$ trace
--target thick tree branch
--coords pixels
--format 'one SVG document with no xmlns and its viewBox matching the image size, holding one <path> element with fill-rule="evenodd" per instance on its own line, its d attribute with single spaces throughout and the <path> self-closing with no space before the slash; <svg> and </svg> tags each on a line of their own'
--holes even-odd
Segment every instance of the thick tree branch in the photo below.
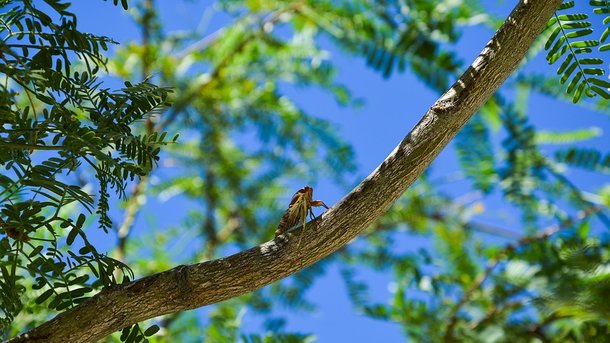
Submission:
<svg viewBox="0 0 610 343">
<path fill-rule="evenodd" d="M 297 252 L 294 232 L 228 257 L 193 265 L 181 266 L 122 285 L 108 288 L 83 303 L 9 342 L 93 342 L 134 323 L 165 314 L 201 307 L 248 293 L 284 278 L 314 263 L 336 251 L 359 235 L 366 227 L 385 212 L 394 202 L 423 172 L 461 128 L 517 67 L 531 44 L 541 31 L 561 0 L 524 0 L 519 3 L 503 25 L 464 74 L 427 112 L 423 118 L 377 169 L 341 201 L 315 221 L 307 225 L 300 248 Z"/>
</svg>

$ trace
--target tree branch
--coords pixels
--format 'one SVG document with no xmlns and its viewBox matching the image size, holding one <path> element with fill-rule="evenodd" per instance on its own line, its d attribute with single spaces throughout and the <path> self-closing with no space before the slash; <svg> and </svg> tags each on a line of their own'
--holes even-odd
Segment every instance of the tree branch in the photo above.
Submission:
<svg viewBox="0 0 610 343">
<path fill-rule="evenodd" d="M 249 33 L 243 37 L 241 41 L 216 64 L 209 73 L 208 79 L 197 87 L 194 91 L 189 92 L 174 103 L 166 119 L 159 126 L 158 130 L 161 131 L 170 125 L 176 118 L 178 114 L 182 111 L 196 98 L 201 94 L 220 77 L 221 71 L 225 68 L 249 45 L 257 40 L 263 34 L 268 34 L 264 28 L 271 24 L 274 24 L 281 19 L 282 14 L 292 12 L 298 5 L 298 1 L 272 13 L 267 17 L 260 20 L 257 27 L 251 27 Z M 212 42 L 217 40 L 221 36 L 224 31 L 219 31 L 218 36 Z"/>
<path fill-rule="evenodd" d="M 127 248 L 128 238 L 136 219 L 138 213 L 145 199 L 149 176 L 142 176 L 137 180 L 132 193 L 128 200 L 123 221 L 117 231 L 117 235 L 118 241 L 116 254 L 118 261 L 125 262 Z M 151 39 L 156 13 L 154 9 L 154 0 L 146 0 L 143 4 L 143 11 L 141 19 L 142 31 L 142 78 L 145 79 L 149 76 L 153 61 L 151 54 Z M 154 132 L 155 122 L 154 116 L 149 116 L 146 120 L 144 126 L 148 135 L 150 135 Z"/>
<path fill-rule="evenodd" d="M 519 248 L 529 244 L 546 240 L 556 233 L 564 229 L 572 226 L 578 221 L 583 220 L 593 214 L 599 213 L 602 209 L 598 207 L 592 207 L 588 209 L 580 212 L 575 220 L 569 219 L 563 222 L 549 226 L 535 234 L 523 237 L 516 242 L 508 244 L 502 249 L 492 258 L 488 262 L 486 268 L 477 277 L 450 311 L 450 317 L 444 337 L 444 342 L 455 342 L 454 332 L 459 319 L 459 312 L 463 306 L 469 302 L 477 290 L 479 290 L 483 284 L 502 260 Z"/>
<path fill-rule="evenodd" d="M 1 147 L 17 149 L 38 150 L 46 150 L 50 151 L 65 150 L 67 146 L 55 146 L 39 145 L 33 144 L 17 143 L 0 141 L 0 145 Z"/>
<path fill-rule="evenodd" d="M 523 0 L 516 7 L 499 30 L 464 74 L 426 113 L 422 119 L 377 169 L 343 199 L 320 217 L 307 225 L 300 249 L 296 252 L 296 239 L 300 233 L 290 232 L 266 243 L 224 258 L 191 265 L 184 265 L 122 285 L 106 288 L 97 295 L 36 328 L 8 342 L 93 342 L 132 324 L 165 314 L 192 309 L 229 299 L 255 290 L 286 277 L 320 260 L 344 246 L 356 237 L 371 223 L 383 214 L 424 171 L 461 128 L 517 67 L 534 40 L 543 29 L 561 0 Z"/>
</svg>

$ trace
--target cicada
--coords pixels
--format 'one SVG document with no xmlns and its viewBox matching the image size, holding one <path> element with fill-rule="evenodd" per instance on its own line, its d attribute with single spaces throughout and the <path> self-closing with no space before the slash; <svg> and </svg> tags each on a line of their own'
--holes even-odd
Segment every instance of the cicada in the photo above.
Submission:
<svg viewBox="0 0 610 343">
<path fill-rule="evenodd" d="M 308 214 L 311 219 L 315 219 L 312 208 L 315 207 L 323 207 L 327 209 L 329 208 L 322 200 L 313 200 L 313 187 L 305 186 L 297 191 L 294 195 L 290 203 L 288 208 L 282 217 L 275 232 L 276 237 L 284 233 L 289 229 L 301 223 L 302 223 L 304 232 L 305 226 Z M 303 235 L 302 231 L 297 246 L 297 250 L 300 245 L 301 239 Z"/>
</svg>

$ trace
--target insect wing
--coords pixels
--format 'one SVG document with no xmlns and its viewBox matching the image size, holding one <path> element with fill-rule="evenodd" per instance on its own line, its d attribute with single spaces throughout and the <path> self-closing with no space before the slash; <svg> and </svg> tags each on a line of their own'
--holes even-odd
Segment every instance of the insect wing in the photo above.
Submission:
<svg viewBox="0 0 610 343">
<path fill-rule="evenodd" d="M 300 219 L 300 214 L 302 206 L 304 203 L 304 193 L 302 189 L 297 192 L 294 195 L 287 210 L 285 212 L 280 221 L 275 233 L 276 236 L 284 233 L 290 228 L 298 224 Z"/>
</svg>

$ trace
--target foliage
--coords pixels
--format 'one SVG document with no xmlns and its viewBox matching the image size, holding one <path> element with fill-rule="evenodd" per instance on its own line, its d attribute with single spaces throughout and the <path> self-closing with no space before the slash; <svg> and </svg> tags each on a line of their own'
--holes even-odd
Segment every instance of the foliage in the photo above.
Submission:
<svg viewBox="0 0 610 343">
<path fill-rule="evenodd" d="M 77 17 L 68 10 L 70 4 L 55 0 L 46 0 L 50 10 L 46 13 L 30 1 L 4 1 L 4 10 L 0 15 L 0 33 L 3 37 L 0 47 L 0 68 L 6 80 L 0 87 L 1 106 L 0 115 L 0 164 L 5 171 L 0 176 L 0 232 L 2 236 L 0 257 L 2 297 L 0 328 L 5 331 L 14 317 L 23 307 L 22 298 L 28 278 L 32 278 L 36 304 L 46 303 L 47 308 L 60 311 L 83 301 L 95 287 L 117 283 L 117 272 L 132 273 L 126 265 L 99 252 L 84 233 L 85 213 L 97 212 L 100 226 L 106 233 L 111 226 L 109 215 L 109 187 L 124 197 L 126 182 L 149 173 L 159 158 L 159 148 L 168 142 L 164 134 L 136 135 L 131 126 L 166 104 L 168 89 L 160 88 L 145 81 L 135 84 L 127 82 L 122 90 L 114 91 L 103 87 L 97 76 L 105 66 L 104 51 L 113 40 L 77 31 Z M 97 202 L 92 190 L 83 189 L 79 179 L 93 172 L 99 187 Z M 89 168 L 82 168 L 83 161 Z"/>
<path fill-rule="evenodd" d="M 600 152 L 596 149 L 574 148 L 575 147 L 559 151 L 556 154 L 556 159 L 561 162 L 587 169 L 602 172 L 606 174 L 610 172 L 610 155 L 602 156 Z"/>
<path fill-rule="evenodd" d="M 80 32 L 66 2 L 45 0 L 52 10 L 42 11 L 29 1 L 3 1 L 14 6 L 0 15 L 4 39 L 0 50 L 7 81 L 1 88 L 0 160 L 7 171 L 1 175 L 0 282 L 5 337 L 12 336 L 87 298 L 96 288 L 169 269 L 178 264 L 212 259 L 270 239 L 294 189 L 325 179 L 348 190 L 356 167 L 352 149 L 329 121 L 301 102 L 297 93 L 313 89 L 329 94 L 340 106 L 357 106 L 359 101 L 336 79 L 337 68 L 330 56 L 341 49 L 387 79 L 409 71 L 434 92 L 443 93 L 466 67 L 461 60 L 462 35 L 473 26 L 491 34 L 501 22 L 476 1 L 327 1 L 221 0 L 211 10 L 228 18 L 225 26 L 204 37 L 199 30 L 171 31 L 161 15 L 161 3 L 150 0 L 133 1 L 129 13 L 142 34 L 142 41 L 122 42 L 108 62 L 103 55 L 113 39 Z M 256 292 L 193 312 L 177 313 L 125 328 L 105 341 L 136 341 L 227 342 L 312 342 L 316 333 L 302 333 L 287 313 L 315 311 L 319 303 L 308 294 L 328 270 L 338 269 L 355 310 L 372 319 L 393 323 L 412 341 L 592 341 L 608 332 L 608 305 L 598 300 L 607 292 L 609 187 L 584 191 L 570 173 L 574 166 L 595 176 L 608 174 L 608 153 L 593 143 L 604 134 L 598 127 L 576 125 L 560 131 L 532 108 L 533 99 L 569 100 L 569 111 L 588 109 L 608 115 L 608 98 L 604 53 L 608 41 L 608 3 L 594 0 L 589 5 L 595 15 L 590 20 L 573 1 L 565 3 L 513 77 L 464 128 L 451 147 L 457 158 L 457 177 L 434 166 L 356 242 L 302 272 Z M 391 294 L 384 301 L 374 294 L 367 268 L 390 278 Z M 548 63 L 561 62 L 557 77 L 527 67 L 545 47 Z M 100 253 L 91 225 L 118 239 L 110 256 Z M 98 77 L 105 70 L 126 82 L 118 92 L 104 88 Z M 146 232 L 139 232 L 136 217 L 147 219 Z M 181 140 L 167 140 L 165 132 L 181 132 Z M 110 188 L 125 200 L 119 204 L 110 195 Z M 96 211 L 98 224 L 87 214 Z M 174 210 L 173 199 L 184 205 Z"/>
<path fill-rule="evenodd" d="M 610 82 L 601 78 L 607 72 L 601 67 L 604 63 L 604 59 L 593 57 L 581 57 L 592 53 L 595 46 L 600 53 L 610 49 L 610 43 L 604 44 L 610 32 L 610 27 L 606 28 L 598 39 L 583 39 L 595 32 L 590 21 L 586 21 L 588 15 L 584 13 L 568 14 L 555 15 L 550 21 L 548 25 L 552 31 L 545 45 L 547 51 L 547 60 L 551 65 L 566 56 L 556 73 L 561 76 L 559 83 L 563 84 L 570 80 L 565 91 L 572 95 L 574 103 L 578 102 L 584 93 L 589 97 L 599 95 L 606 99 L 610 99 L 608 91 L 610 87 Z M 610 14 L 610 8 L 607 0 L 593 0 L 589 2 L 595 14 Z M 560 13 L 575 6 L 575 1 L 566 1 L 557 9 Z M 610 15 L 603 20 L 605 26 L 610 23 Z"/>
</svg>

